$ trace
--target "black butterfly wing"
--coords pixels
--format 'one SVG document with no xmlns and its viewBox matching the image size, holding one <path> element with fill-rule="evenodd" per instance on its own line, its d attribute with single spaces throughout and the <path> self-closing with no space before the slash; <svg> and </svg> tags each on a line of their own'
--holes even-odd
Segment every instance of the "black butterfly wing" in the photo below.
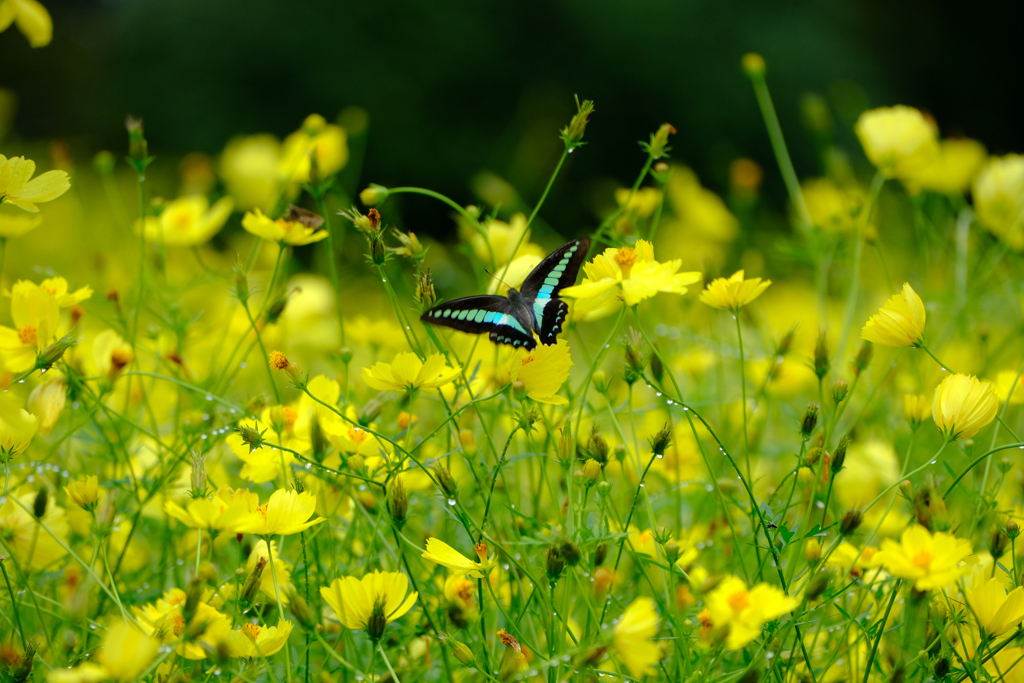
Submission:
<svg viewBox="0 0 1024 683">
<path fill-rule="evenodd" d="M 561 289 L 575 284 L 580 269 L 589 250 L 590 238 L 581 238 L 567 243 L 544 258 L 526 278 L 520 290 L 526 298 L 556 298 Z"/>
<path fill-rule="evenodd" d="M 529 325 L 518 319 L 508 298 L 492 295 L 479 295 L 461 298 L 440 304 L 422 314 L 421 320 L 425 322 L 450 327 L 460 331 L 477 334 L 488 333 L 492 342 L 531 349 L 537 346 Z"/>
<path fill-rule="evenodd" d="M 575 284 L 580 268 L 585 260 L 589 249 L 590 241 L 588 237 L 569 242 L 547 256 L 530 274 L 524 282 L 521 292 L 532 307 L 541 341 L 545 345 L 556 344 L 557 334 L 561 331 L 568 314 L 568 306 L 557 297 L 561 289 Z"/>
</svg>

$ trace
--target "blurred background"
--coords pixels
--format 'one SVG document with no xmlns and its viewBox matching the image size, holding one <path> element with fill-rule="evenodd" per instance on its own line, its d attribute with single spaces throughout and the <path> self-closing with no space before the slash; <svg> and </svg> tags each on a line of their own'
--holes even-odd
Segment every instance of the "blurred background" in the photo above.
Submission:
<svg viewBox="0 0 1024 683">
<path fill-rule="evenodd" d="M 6 154 L 19 153 L 19 141 L 63 139 L 80 163 L 100 149 L 125 150 L 124 115 L 144 117 L 157 172 L 193 150 L 216 155 L 234 135 L 266 132 L 284 138 L 314 111 L 333 121 L 346 107 L 360 107 L 368 114 L 364 154 L 354 142 L 349 192 L 368 183 L 427 186 L 466 204 L 480 201 L 472 180 L 479 171 L 491 171 L 510 181 L 529 206 L 537 199 L 563 147 L 556 136 L 574 112 L 573 94 L 596 101 L 584 148 L 570 159 L 543 212 L 547 223 L 566 236 L 591 231 L 611 187 L 631 184 L 644 158 L 637 144 L 665 121 L 675 125 L 672 158 L 693 168 L 706 186 L 723 193 L 728 185 L 729 164 L 740 155 L 754 159 L 765 171 L 763 197 L 784 212 L 785 195 L 749 83 L 738 66 L 742 53 L 757 50 L 767 59 L 769 84 L 801 178 L 816 173 L 814 147 L 800 125 L 800 101 L 808 91 L 824 95 L 834 111 L 838 139 L 862 162 L 848 125 L 864 108 L 905 102 L 933 114 L 945 135 L 966 135 L 984 141 L 993 155 L 1024 149 L 1019 80 L 1018 18 L 993 4 L 863 0 L 853 2 L 722 0 L 717 2 L 524 0 L 516 3 L 301 0 L 46 0 L 55 25 L 52 45 L 34 51 L 14 28 L 0 35 L 0 86 L 17 94 L 17 105 L 4 140 Z M 449 209 L 431 199 L 403 197 L 403 218 L 409 228 L 444 239 L 455 234 Z"/>
</svg>

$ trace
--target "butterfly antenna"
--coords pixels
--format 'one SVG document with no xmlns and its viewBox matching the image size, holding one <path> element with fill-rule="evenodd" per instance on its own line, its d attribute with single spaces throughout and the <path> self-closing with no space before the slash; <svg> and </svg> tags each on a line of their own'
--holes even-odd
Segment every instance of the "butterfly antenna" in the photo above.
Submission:
<svg viewBox="0 0 1024 683">
<path fill-rule="evenodd" d="M 496 280 L 500 283 L 505 285 L 506 287 L 511 289 L 511 286 L 496 275 L 485 269 L 485 273 Z"/>
</svg>

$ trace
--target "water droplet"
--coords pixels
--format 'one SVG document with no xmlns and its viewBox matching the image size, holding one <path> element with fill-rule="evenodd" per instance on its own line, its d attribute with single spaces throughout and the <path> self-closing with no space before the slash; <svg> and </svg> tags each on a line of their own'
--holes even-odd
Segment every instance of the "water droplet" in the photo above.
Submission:
<svg viewBox="0 0 1024 683">
<path fill-rule="evenodd" d="M 215 398 L 211 395 L 206 395 L 206 400 L 209 401 L 213 401 L 214 399 Z"/>
<path fill-rule="evenodd" d="M 657 454 L 656 457 L 659 460 L 663 459 L 665 457 L 661 454 Z"/>
<path fill-rule="evenodd" d="M 240 362 L 239 366 L 242 370 L 243 369 L 247 367 L 247 363 L 244 361 L 242 362 Z"/>
<path fill-rule="evenodd" d="M 454 499 L 448 499 L 447 503 L 448 503 L 449 506 L 455 506 L 456 504 L 456 500 Z"/>
</svg>

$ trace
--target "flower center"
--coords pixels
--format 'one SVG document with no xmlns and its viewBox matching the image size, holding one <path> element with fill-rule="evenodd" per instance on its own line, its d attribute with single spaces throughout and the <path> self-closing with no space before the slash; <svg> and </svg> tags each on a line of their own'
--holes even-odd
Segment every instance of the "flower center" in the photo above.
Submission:
<svg viewBox="0 0 1024 683">
<path fill-rule="evenodd" d="M 268 507 L 269 503 L 265 503 L 256 507 L 256 511 L 258 511 L 263 517 L 266 521 L 268 511 Z"/>
<path fill-rule="evenodd" d="M 634 265 L 638 258 L 633 248 L 629 247 L 623 247 L 618 250 L 614 257 L 615 261 L 619 266 L 624 278 L 629 278 L 632 266 Z"/>
<path fill-rule="evenodd" d="M 293 427 L 294 424 L 298 417 L 298 412 L 293 408 L 287 406 L 283 408 L 283 414 L 286 427 L 289 428 Z"/>
<path fill-rule="evenodd" d="M 172 625 L 173 631 L 175 636 L 181 636 L 185 629 L 186 625 L 186 620 L 182 614 L 175 614 L 172 618 Z"/>
<path fill-rule="evenodd" d="M 729 596 L 727 601 L 734 614 L 738 614 L 748 607 L 750 605 L 749 594 L 745 591 L 739 591 Z"/>
<path fill-rule="evenodd" d="M 125 367 L 130 364 L 133 356 L 131 351 L 126 349 L 116 348 L 111 353 L 111 371 L 116 373 L 121 371 Z"/>
<path fill-rule="evenodd" d="M 528 356 L 524 358 L 523 358 L 520 365 L 524 366 L 535 361 L 536 359 L 532 356 Z"/>
<path fill-rule="evenodd" d="M 258 625 L 249 623 L 242 625 L 241 629 L 244 634 L 254 641 L 256 640 L 258 636 L 260 631 L 260 627 Z"/>
<path fill-rule="evenodd" d="M 26 325 L 18 331 L 18 335 L 20 342 L 27 345 L 31 344 L 35 344 L 37 340 L 37 328 L 33 325 Z"/>
<path fill-rule="evenodd" d="M 912 560 L 913 564 L 923 569 L 927 569 L 933 561 L 934 557 L 930 551 L 922 550 L 916 554 Z"/>
<path fill-rule="evenodd" d="M 357 447 L 363 443 L 368 436 L 368 433 L 363 430 L 356 428 L 350 428 L 348 431 L 348 438 Z"/>
<path fill-rule="evenodd" d="M 286 234 L 290 233 L 292 229 L 296 224 L 286 220 L 283 218 L 279 218 L 276 222 L 278 226 L 282 228 Z"/>
</svg>

